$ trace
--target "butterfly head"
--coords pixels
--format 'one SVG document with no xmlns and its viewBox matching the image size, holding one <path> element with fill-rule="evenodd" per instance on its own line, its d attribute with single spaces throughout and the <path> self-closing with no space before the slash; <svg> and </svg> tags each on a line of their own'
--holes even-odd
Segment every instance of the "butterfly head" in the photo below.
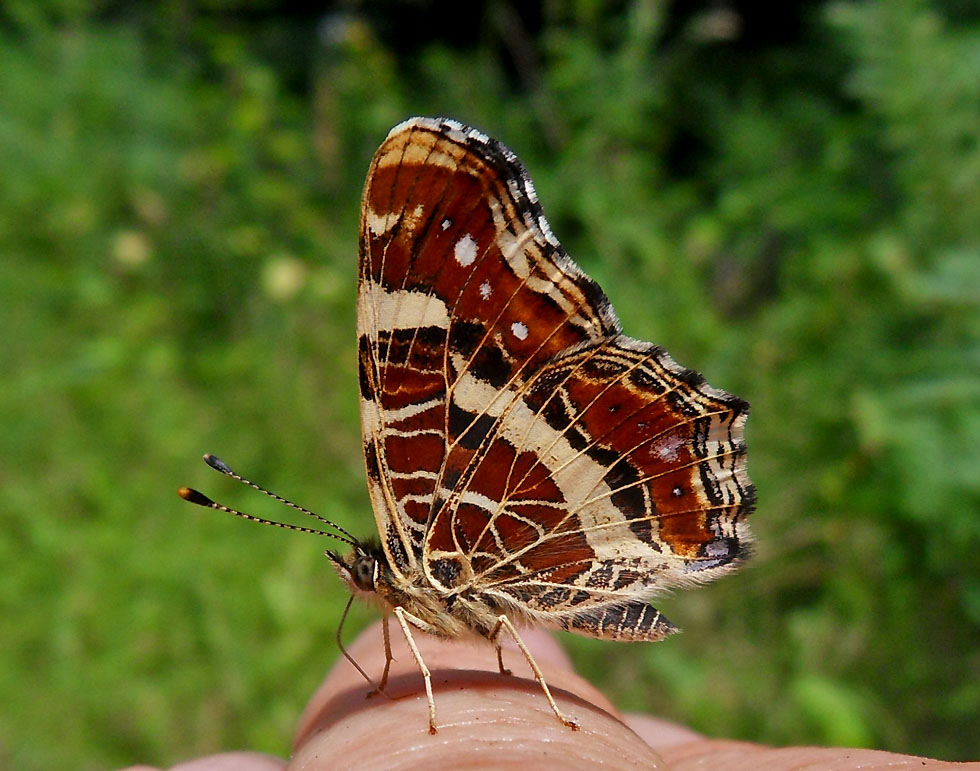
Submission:
<svg viewBox="0 0 980 771">
<path fill-rule="evenodd" d="M 386 562 L 383 552 L 379 544 L 373 543 L 357 543 L 351 552 L 343 556 L 331 551 L 327 551 L 326 555 L 331 561 L 343 581 L 355 592 L 375 592 L 383 578 Z"/>
</svg>

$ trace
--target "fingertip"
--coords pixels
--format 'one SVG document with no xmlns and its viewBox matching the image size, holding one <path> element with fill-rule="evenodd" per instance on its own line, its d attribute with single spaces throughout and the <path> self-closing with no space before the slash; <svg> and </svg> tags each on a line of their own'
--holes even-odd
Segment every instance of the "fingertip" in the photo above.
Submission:
<svg viewBox="0 0 980 771">
<path fill-rule="evenodd" d="M 330 716 L 361 710 L 372 687 L 343 656 L 338 657 L 309 702 L 299 722 L 295 743 L 301 742 L 315 723 L 321 724 Z M 480 639 L 446 641 L 416 631 L 414 638 L 430 671 L 477 671 L 476 680 L 481 683 L 488 677 L 497 677 L 496 657 L 492 645 Z M 557 686 L 561 682 L 573 692 L 609 711 L 615 710 L 602 693 L 572 671 L 570 658 L 556 641 L 545 630 L 532 629 L 522 632 L 522 637 L 540 667 L 552 673 L 546 676 L 546 681 Z M 406 693 L 415 690 L 422 694 L 424 684 L 418 667 L 399 628 L 393 623 L 390 632 L 393 657 L 387 694 Z M 347 652 L 378 685 L 384 666 L 384 647 L 381 621 L 367 626 L 347 647 Z M 502 645 L 505 664 L 522 680 L 531 676 L 523 656 L 513 640 L 503 639 Z M 376 696 L 377 701 L 386 701 L 385 696 Z"/>
<path fill-rule="evenodd" d="M 539 690 L 513 689 L 482 683 L 464 673 L 448 673 L 438 677 L 434 672 L 438 730 L 435 734 L 429 734 L 425 694 L 417 692 L 394 700 L 372 699 L 369 707 L 333 715 L 313 725 L 305 738 L 295 747 L 292 762 L 306 771 L 343 767 L 342 757 L 350 759 L 349 767 L 390 769 L 491 767 L 496 769 L 553 767 L 560 764 L 567 769 L 607 767 L 628 768 L 660 769 L 666 767 L 653 749 L 611 714 L 554 688 L 558 703 L 579 725 L 574 731 L 558 722 Z"/>
<path fill-rule="evenodd" d="M 295 738 L 293 762 L 307 769 L 328 767 L 319 758 L 356 757 L 359 767 L 392 766 L 391 758 L 405 758 L 405 768 L 428 764 L 456 767 L 464 759 L 492 758 L 494 767 L 540 764 L 542 757 L 575 759 L 587 765 L 607 763 L 610 757 L 622 758 L 645 768 L 657 768 L 658 758 L 651 747 L 619 720 L 612 705 L 590 684 L 571 670 L 567 656 L 549 635 L 533 630 L 521 635 L 538 664 L 561 710 L 578 723 L 580 730 L 572 731 L 558 720 L 517 646 L 504 645 L 504 662 L 514 675 L 499 674 L 493 646 L 479 640 L 445 641 L 415 632 L 414 639 L 432 675 L 438 733 L 430 737 L 424 681 L 398 627 L 390 631 L 394 659 L 385 696 L 366 697 L 370 687 L 345 660 L 335 665 L 305 711 Z M 357 637 L 348 651 L 372 677 L 379 677 L 384 665 L 384 652 L 380 626 L 376 624 Z"/>
</svg>

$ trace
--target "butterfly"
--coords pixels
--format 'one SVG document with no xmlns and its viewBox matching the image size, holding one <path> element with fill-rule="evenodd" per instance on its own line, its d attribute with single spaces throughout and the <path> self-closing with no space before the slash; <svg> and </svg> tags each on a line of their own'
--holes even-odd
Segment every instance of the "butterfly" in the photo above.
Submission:
<svg viewBox="0 0 980 771">
<path fill-rule="evenodd" d="M 385 641 L 389 614 L 401 628 L 425 680 L 430 733 L 438 730 L 430 674 L 413 640 L 414 630 L 449 638 L 479 635 L 495 645 L 499 670 L 504 672 L 500 640 L 505 634 L 517 642 L 557 719 L 574 730 L 578 724 L 560 709 L 517 628 L 536 624 L 609 640 L 658 642 L 677 628 L 647 601 L 668 589 L 697 585 L 731 571 L 746 557 L 750 538 L 747 522 L 756 494 L 747 474 L 743 433 L 749 404 L 707 384 L 699 373 L 676 364 L 663 348 L 625 336 L 606 295 L 568 256 L 548 226 L 529 175 L 517 157 L 497 140 L 451 119 L 411 118 L 392 129 L 371 162 L 362 197 L 357 315 L 361 423 L 368 487 L 380 540 L 363 541 L 306 509 L 277 498 L 333 526 L 339 534 L 260 520 L 279 526 L 329 535 L 353 547 L 348 554 L 326 553 L 353 595 L 374 595 L 385 609 Z M 215 503 L 196 490 L 180 490 L 186 500 L 258 520 Z M 208 464 L 257 488 L 211 455 Z M 392 657 L 386 643 L 386 665 L 377 689 L 384 690 Z"/>
</svg>

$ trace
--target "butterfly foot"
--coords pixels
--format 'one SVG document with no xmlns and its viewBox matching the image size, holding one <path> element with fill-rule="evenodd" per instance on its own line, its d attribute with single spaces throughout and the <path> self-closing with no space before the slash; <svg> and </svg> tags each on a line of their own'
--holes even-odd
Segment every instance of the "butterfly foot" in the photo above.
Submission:
<svg viewBox="0 0 980 771">
<path fill-rule="evenodd" d="M 512 673 L 513 674 L 511 670 L 506 668 L 501 668 L 500 670 L 500 674 L 506 676 L 512 676 Z"/>
<path fill-rule="evenodd" d="M 573 731 L 579 731 L 580 727 L 578 723 L 571 719 L 565 718 L 561 718 L 562 724 L 567 727 Z"/>
</svg>

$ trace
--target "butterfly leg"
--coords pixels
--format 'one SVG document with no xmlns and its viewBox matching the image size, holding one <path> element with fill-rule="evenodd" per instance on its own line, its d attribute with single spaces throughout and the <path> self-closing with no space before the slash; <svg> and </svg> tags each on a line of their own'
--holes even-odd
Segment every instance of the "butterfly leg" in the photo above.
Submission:
<svg viewBox="0 0 980 771">
<path fill-rule="evenodd" d="M 391 664 L 394 659 L 391 649 L 389 627 L 389 619 L 387 613 L 383 617 L 383 638 L 386 658 L 384 670 L 378 687 L 379 691 L 383 691 L 387 683 Z"/>
<path fill-rule="evenodd" d="M 542 673 L 531 653 L 510 620 L 506 615 L 500 615 L 489 636 L 490 640 L 496 645 L 498 653 L 498 662 L 502 664 L 500 657 L 500 650 L 499 637 L 502 631 L 506 630 L 518 646 L 528 663 L 536 679 L 542 688 L 548 702 L 556 716 L 563 725 L 576 731 L 580 728 L 575 721 L 569 718 L 561 711 L 552 695 L 550 690 L 545 681 Z"/>
<path fill-rule="evenodd" d="M 500 674 L 509 676 L 513 673 L 504 666 L 502 658 L 502 648 L 499 643 L 499 639 L 495 639 L 494 641 Z"/>
<path fill-rule="evenodd" d="M 346 605 L 337 628 L 336 639 L 338 647 L 341 653 L 364 679 L 368 682 L 372 689 L 367 695 L 369 697 L 379 693 L 391 698 L 383 691 L 391 658 L 390 649 L 387 632 L 387 616 L 384 620 L 384 627 L 386 647 L 386 651 L 388 655 L 388 659 L 381 685 L 376 685 L 372 679 L 349 653 L 346 649 L 343 643 L 342 634 L 343 626 L 350 608 L 354 599 L 354 595 L 352 594 Z"/>
<path fill-rule="evenodd" d="M 381 694 L 387 696 L 384 690 L 387 684 L 391 663 L 395 660 L 391 650 L 389 626 L 389 618 L 386 613 L 382 619 L 382 625 L 383 637 L 386 660 L 382 676 L 379 683 L 374 690 L 368 694 L 369 697 Z"/>
<path fill-rule="evenodd" d="M 409 624 L 409 622 L 424 632 L 428 625 L 399 606 L 396 606 L 393 611 L 401 627 L 408 645 L 423 676 L 428 705 L 429 721 L 429 734 L 437 734 L 435 705 L 431 682 L 431 674 L 420 653 L 413 638 Z"/>
</svg>

